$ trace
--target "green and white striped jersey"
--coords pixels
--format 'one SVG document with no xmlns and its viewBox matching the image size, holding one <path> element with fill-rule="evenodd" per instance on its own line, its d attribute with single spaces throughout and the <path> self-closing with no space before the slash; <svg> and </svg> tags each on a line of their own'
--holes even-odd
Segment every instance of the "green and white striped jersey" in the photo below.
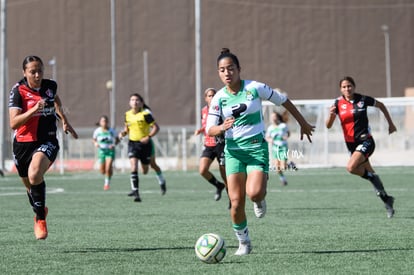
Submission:
<svg viewBox="0 0 414 275">
<path fill-rule="evenodd" d="M 232 128 L 228 129 L 225 134 L 225 139 L 227 150 L 249 149 L 259 147 L 263 140 L 265 132 L 265 128 L 262 111 L 262 100 L 268 100 L 276 105 L 281 105 L 287 100 L 286 96 L 274 90 L 267 85 L 256 81 L 248 80 L 242 80 L 241 90 L 235 95 L 227 91 L 227 87 L 223 87 L 213 98 L 210 104 L 209 114 L 207 120 L 206 131 L 212 126 L 219 124 L 220 117 L 224 119 L 231 116 L 236 118 Z"/>
</svg>

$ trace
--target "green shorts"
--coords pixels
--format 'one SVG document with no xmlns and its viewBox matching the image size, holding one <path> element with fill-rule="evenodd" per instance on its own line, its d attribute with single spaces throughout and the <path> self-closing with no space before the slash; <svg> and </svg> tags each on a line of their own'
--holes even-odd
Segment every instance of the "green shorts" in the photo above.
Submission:
<svg viewBox="0 0 414 275">
<path fill-rule="evenodd" d="M 99 149 L 98 152 L 98 158 L 100 163 L 104 163 L 105 162 L 107 158 L 115 159 L 115 149 Z"/>
<path fill-rule="evenodd" d="M 251 149 L 237 150 L 229 150 L 225 149 L 225 166 L 227 175 L 239 173 L 244 173 L 248 174 L 252 171 L 261 171 L 268 174 L 269 170 L 269 157 L 268 144 L 264 141 L 260 146 Z"/>
<path fill-rule="evenodd" d="M 286 146 L 273 146 L 272 149 L 272 155 L 274 160 L 285 161 L 289 160 L 288 159 L 288 147 Z"/>
</svg>

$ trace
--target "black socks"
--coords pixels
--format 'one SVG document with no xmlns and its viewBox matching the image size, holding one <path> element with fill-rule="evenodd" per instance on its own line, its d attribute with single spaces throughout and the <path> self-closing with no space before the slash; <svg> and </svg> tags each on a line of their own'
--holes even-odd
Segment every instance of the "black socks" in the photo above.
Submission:
<svg viewBox="0 0 414 275">
<path fill-rule="evenodd" d="M 44 220 L 45 218 L 45 210 L 46 190 L 46 186 L 44 181 L 38 185 L 32 185 L 30 189 L 30 195 L 29 200 L 32 206 L 34 211 L 36 214 L 36 219 L 39 220 Z"/>
</svg>

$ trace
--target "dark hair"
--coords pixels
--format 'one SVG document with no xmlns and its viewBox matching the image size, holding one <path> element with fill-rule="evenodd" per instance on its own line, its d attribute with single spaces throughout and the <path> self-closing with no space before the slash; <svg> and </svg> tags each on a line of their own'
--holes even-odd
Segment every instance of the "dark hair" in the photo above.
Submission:
<svg viewBox="0 0 414 275">
<path fill-rule="evenodd" d="M 99 119 L 97 123 L 96 121 L 96 126 L 99 126 L 100 124 L 100 120 L 103 119 L 104 119 L 108 122 L 109 121 L 108 116 L 104 115 L 102 115 L 102 117 L 101 115 Z"/>
<path fill-rule="evenodd" d="M 289 119 L 289 113 L 286 109 L 282 114 L 276 111 L 273 111 L 273 113 L 277 116 L 277 120 L 281 122 L 282 123 L 287 123 Z"/>
<path fill-rule="evenodd" d="M 347 81 L 351 83 L 353 87 L 356 87 L 354 79 L 350 76 L 346 76 L 342 78 L 339 82 L 339 86 L 340 88 L 343 81 Z"/>
<path fill-rule="evenodd" d="M 43 68 L 43 62 L 40 57 L 33 55 L 29 55 L 31 56 L 26 56 L 23 61 L 23 65 L 22 63 L 23 70 L 25 70 L 28 63 L 36 61 L 40 63 Z"/>
<path fill-rule="evenodd" d="M 147 105 L 146 105 L 144 100 L 142 96 L 140 94 L 136 93 L 132 93 L 130 96 L 130 98 L 133 97 L 137 97 L 139 100 L 140 101 L 143 103 L 143 108 L 146 109 L 150 110 L 151 112 L 151 108 Z"/>
<path fill-rule="evenodd" d="M 220 54 L 217 59 L 217 67 L 221 59 L 225 58 L 229 58 L 232 59 L 233 63 L 236 65 L 239 70 L 240 68 L 240 64 L 238 59 L 236 55 L 230 52 L 230 49 L 226 48 L 222 48 Z"/>
</svg>

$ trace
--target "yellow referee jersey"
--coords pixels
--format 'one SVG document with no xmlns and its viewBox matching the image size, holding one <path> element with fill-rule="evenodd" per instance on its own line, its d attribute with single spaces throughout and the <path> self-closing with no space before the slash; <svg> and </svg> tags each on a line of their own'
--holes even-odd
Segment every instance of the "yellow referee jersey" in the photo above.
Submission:
<svg viewBox="0 0 414 275">
<path fill-rule="evenodd" d="M 146 110 L 142 109 L 143 110 L 137 113 L 133 113 L 132 109 L 125 113 L 125 122 L 128 128 L 129 134 L 128 132 L 129 138 L 129 140 L 134 141 L 139 141 L 144 137 L 149 135 L 151 126 L 154 125 L 155 121 L 150 112 Z"/>
</svg>

